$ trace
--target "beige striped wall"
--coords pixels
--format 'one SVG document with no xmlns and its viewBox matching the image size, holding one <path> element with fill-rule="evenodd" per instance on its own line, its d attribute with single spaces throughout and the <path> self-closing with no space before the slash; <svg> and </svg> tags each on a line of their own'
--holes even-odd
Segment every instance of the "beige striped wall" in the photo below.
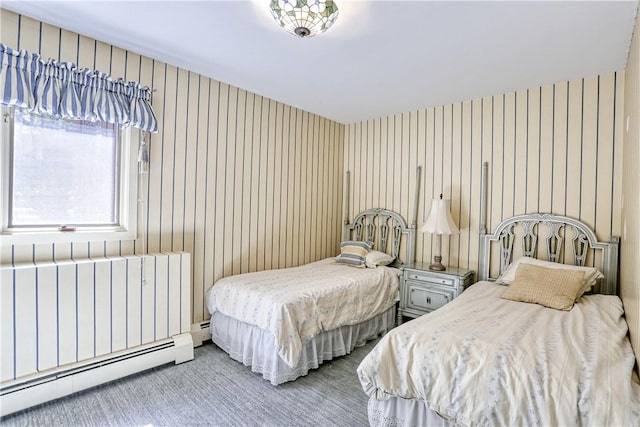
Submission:
<svg viewBox="0 0 640 427">
<path fill-rule="evenodd" d="M 146 236 L 133 242 L 98 242 L 51 245 L 19 245 L 0 248 L 1 263 L 140 253 L 145 249 L 152 252 L 183 250 L 192 253 L 193 319 L 197 321 L 208 318 L 202 297 L 205 289 L 218 278 L 233 273 L 296 265 L 335 254 L 340 232 L 344 170 L 351 171 L 350 217 L 364 208 L 379 207 L 397 210 L 412 222 L 416 166 L 423 166 L 419 190 L 418 227 L 424 220 L 432 198 L 441 192 L 451 200 L 452 213 L 462 233 L 442 241 L 445 263 L 477 269 L 480 174 L 482 161 L 490 162 L 489 230 L 504 218 L 521 213 L 541 211 L 575 216 L 595 227 L 599 239 L 608 239 L 611 234 L 621 235 L 622 152 L 624 73 L 620 72 L 395 115 L 344 126 L 229 85 L 0 9 L 0 42 L 109 73 L 153 87 L 153 106 L 160 120 L 159 134 L 152 135 L 150 181 L 148 188 L 149 215 L 141 218 L 140 227 Z M 637 253 L 626 252 L 622 244 L 623 287 L 637 304 L 637 281 L 631 280 L 624 260 L 637 259 Z M 430 261 L 432 241 L 429 235 L 418 235 L 417 260 Z M 637 189 L 637 172 L 623 175 L 626 191 Z M 637 212 L 630 209 L 630 217 L 637 232 Z M 634 342 L 637 351 L 640 325 L 635 325 Z"/>
<path fill-rule="evenodd" d="M 18 245 L 2 248 L 2 264 L 35 260 L 56 260 L 142 253 L 143 248 L 149 252 L 184 251 L 192 253 L 193 303 L 193 321 L 209 318 L 203 299 L 203 292 L 216 280 L 229 274 L 296 265 L 335 255 L 341 234 L 343 140 L 344 126 L 320 117 L 197 74 L 60 29 L 1 9 L 1 42 L 11 47 L 25 49 L 52 58 L 107 72 L 113 76 L 137 81 L 154 89 L 152 104 L 159 120 L 159 132 L 151 136 L 149 182 L 147 191 L 149 213 L 140 218 L 139 227 L 146 236 L 135 241 L 76 243 L 72 244 Z"/>
<path fill-rule="evenodd" d="M 452 215 L 461 230 L 461 234 L 443 239 L 443 263 L 477 270 L 481 175 L 481 162 L 489 162 L 489 189 L 488 228 L 491 232 L 501 220 L 519 213 L 550 212 L 578 218 L 595 228 L 598 239 L 608 241 L 611 235 L 620 235 L 620 205 L 622 166 L 622 123 L 624 72 L 619 72 L 400 114 L 348 125 L 345 131 L 345 169 L 350 171 L 353 183 L 350 204 L 351 214 L 367 207 L 380 207 L 400 211 L 410 222 L 413 217 L 413 195 L 416 187 L 415 170 L 420 165 L 423 171 L 419 185 L 418 228 L 425 221 L 432 199 L 441 193 L 451 201 Z M 418 234 L 417 260 L 427 262 L 431 260 L 432 238 L 427 234 Z"/>
<path fill-rule="evenodd" d="M 623 202 L 622 211 L 622 217 L 623 239 L 621 243 L 621 295 L 624 304 L 626 319 L 629 327 L 631 340 L 638 363 L 637 367 L 640 373 L 640 224 L 640 126 L 640 15 L 636 15 L 635 33 L 632 39 L 625 77 L 624 136 L 622 191 Z"/>
</svg>

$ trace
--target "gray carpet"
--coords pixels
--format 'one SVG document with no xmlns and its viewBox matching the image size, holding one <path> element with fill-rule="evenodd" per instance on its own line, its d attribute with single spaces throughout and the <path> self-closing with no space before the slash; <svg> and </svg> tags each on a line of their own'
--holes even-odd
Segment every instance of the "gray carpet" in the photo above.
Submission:
<svg viewBox="0 0 640 427">
<path fill-rule="evenodd" d="M 351 354 L 326 363 L 306 376 L 276 387 L 236 361 L 210 342 L 196 349 L 194 361 L 178 365 L 166 365 L 14 414 L 0 419 L 2 426 L 147 426 L 215 425 L 220 426 L 367 426 L 367 399 L 357 378 L 356 369 L 362 359 L 374 347 L 376 340 L 366 345 L 355 349 Z"/>
</svg>

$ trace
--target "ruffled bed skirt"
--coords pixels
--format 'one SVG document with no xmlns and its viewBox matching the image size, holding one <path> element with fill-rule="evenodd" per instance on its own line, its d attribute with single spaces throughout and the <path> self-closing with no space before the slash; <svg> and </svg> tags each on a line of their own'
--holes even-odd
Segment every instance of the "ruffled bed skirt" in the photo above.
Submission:
<svg viewBox="0 0 640 427">
<path fill-rule="evenodd" d="M 385 400 L 378 400 L 371 396 L 368 402 L 368 413 L 369 423 L 371 427 L 386 426 L 394 426 L 394 427 L 407 426 L 448 427 L 452 425 L 426 406 L 424 402 L 418 399 L 406 399 L 395 397 Z"/>
<path fill-rule="evenodd" d="M 265 379 L 276 385 L 293 380 L 308 373 L 312 369 L 316 369 L 325 361 L 348 354 L 356 347 L 362 346 L 369 340 L 379 337 L 395 326 L 395 305 L 390 309 L 364 322 L 352 326 L 346 325 L 333 330 L 320 333 L 303 345 L 300 360 L 295 368 L 289 367 L 279 356 L 276 349 L 274 336 L 270 333 L 255 326 L 234 319 L 217 312 L 212 316 L 210 329 L 212 334 L 212 341 L 228 354 L 231 358 L 251 367 L 253 372 L 261 373 Z"/>
</svg>

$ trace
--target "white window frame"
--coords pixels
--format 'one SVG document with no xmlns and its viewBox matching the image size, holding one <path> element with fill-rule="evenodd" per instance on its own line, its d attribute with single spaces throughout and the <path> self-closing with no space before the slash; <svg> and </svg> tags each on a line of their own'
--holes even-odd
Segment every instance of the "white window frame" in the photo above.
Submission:
<svg viewBox="0 0 640 427">
<path fill-rule="evenodd" d="M 135 240 L 137 235 L 137 146 L 132 142 L 140 140 L 139 130 L 129 127 L 120 129 L 119 182 L 119 223 L 115 226 L 89 227 L 78 227 L 71 231 L 61 231 L 57 227 L 37 228 L 8 228 L 10 194 L 9 187 L 11 169 L 10 165 L 11 157 L 10 149 L 14 116 L 12 107 L 3 106 L 1 110 L 0 125 L 0 134 L 2 138 L 0 165 L 1 169 L 0 178 L 0 196 L 2 200 L 2 208 L 0 212 L 0 245 L 19 244 L 60 243 L 123 240 Z M 74 227 L 73 223 L 68 226 Z"/>
</svg>

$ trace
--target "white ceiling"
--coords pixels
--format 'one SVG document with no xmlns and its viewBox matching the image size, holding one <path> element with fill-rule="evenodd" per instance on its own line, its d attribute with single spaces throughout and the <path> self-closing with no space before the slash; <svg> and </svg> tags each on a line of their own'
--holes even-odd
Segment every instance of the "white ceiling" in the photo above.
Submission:
<svg viewBox="0 0 640 427">
<path fill-rule="evenodd" d="M 474 1 L 384 1 L 336 0 L 340 15 L 333 27 L 323 35 L 307 39 L 299 39 L 276 27 L 268 11 L 269 0 L 203 1 L 23 1 L 1 0 L 2 7 L 213 78 L 343 123 L 347 123 L 567 80 L 620 70 L 625 67 L 638 1 L 500 1 L 496 2 Z"/>
</svg>

